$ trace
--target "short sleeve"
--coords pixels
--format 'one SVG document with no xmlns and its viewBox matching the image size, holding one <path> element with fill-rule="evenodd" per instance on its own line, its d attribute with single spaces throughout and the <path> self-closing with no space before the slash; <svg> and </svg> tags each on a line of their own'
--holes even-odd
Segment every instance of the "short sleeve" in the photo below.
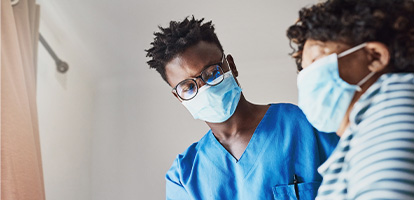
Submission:
<svg viewBox="0 0 414 200">
<path fill-rule="evenodd" d="M 336 147 L 340 139 L 340 137 L 335 133 L 330 133 L 320 132 L 315 129 L 314 130 L 318 139 L 318 145 L 320 149 L 320 153 L 319 151 L 321 161 L 323 162 L 327 160 L 328 158 L 332 153 Z"/>
<path fill-rule="evenodd" d="M 180 180 L 180 173 L 179 160 L 180 159 L 176 158 L 173 164 L 166 174 L 166 199 L 169 200 L 184 200 L 191 199 L 182 184 Z"/>
</svg>

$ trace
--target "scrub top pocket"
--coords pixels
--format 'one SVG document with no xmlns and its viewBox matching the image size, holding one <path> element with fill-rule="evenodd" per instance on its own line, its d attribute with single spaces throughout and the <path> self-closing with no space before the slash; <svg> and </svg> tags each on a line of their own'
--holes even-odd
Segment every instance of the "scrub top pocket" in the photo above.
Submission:
<svg viewBox="0 0 414 200">
<path fill-rule="evenodd" d="M 295 188 L 294 184 L 284 185 L 275 186 L 272 188 L 273 194 L 275 200 L 311 200 L 315 199 L 316 195 L 317 195 L 317 191 L 321 183 L 322 182 L 311 182 L 307 183 L 298 183 L 297 186 L 298 190 L 299 198 L 296 197 Z"/>
</svg>

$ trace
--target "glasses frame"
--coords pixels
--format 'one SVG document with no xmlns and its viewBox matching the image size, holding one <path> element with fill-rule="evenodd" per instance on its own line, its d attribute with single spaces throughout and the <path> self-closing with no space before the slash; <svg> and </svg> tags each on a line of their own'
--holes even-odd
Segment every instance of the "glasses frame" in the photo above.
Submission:
<svg viewBox="0 0 414 200">
<path fill-rule="evenodd" d="M 217 65 L 223 71 L 223 75 L 225 73 L 223 68 L 222 66 L 224 63 L 225 58 L 225 54 L 223 53 L 221 61 L 218 63 L 212 64 L 205 67 L 204 68 L 202 72 L 197 76 L 193 78 L 186 79 L 179 82 L 172 90 L 172 92 L 176 94 L 182 101 L 187 101 L 192 99 L 196 96 L 197 96 L 199 90 L 199 86 L 196 80 L 199 79 L 200 79 L 207 85 L 211 86 L 215 86 L 221 83 L 224 79 L 224 78 L 217 83 L 215 84 L 209 84 L 203 79 L 202 75 L 209 67 Z M 196 92 L 194 96 L 188 99 L 184 99 L 179 95 L 177 91 L 177 87 L 182 83 L 189 80 L 193 81 L 195 83 L 196 87 Z"/>
</svg>

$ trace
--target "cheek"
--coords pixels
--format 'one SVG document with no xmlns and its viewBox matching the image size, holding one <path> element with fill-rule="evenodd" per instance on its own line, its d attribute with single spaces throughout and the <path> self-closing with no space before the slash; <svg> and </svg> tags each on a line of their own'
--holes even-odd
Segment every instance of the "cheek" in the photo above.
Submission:
<svg viewBox="0 0 414 200">
<path fill-rule="evenodd" d="M 306 68 L 307 67 L 317 60 L 318 60 L 326 56 L 330 55 L 330 54 L 323 51 L 323 49 L 318 47 L 319 48 L 314 47 L 316 48 L 311 48 L 304 52 L 302 56 L 302 68 Z"/>
<path fill-rule="evenodd" d="M 311 58 L 310 58 L 309 54 L 303 54 L 302 56 L 302 60 L 301 65 L 303 69 L 307 68 L 312 62 Z"/>
<path fill-rule="evenodd" d="M 350 84 L 356 85 L 354 84 L 356 84 L 365 77 L 365 75 L 369 73 L 368 70 L 367 66 L 365 62 L 361 60 L 351 59 L 340 59 L 338 62 L 338 68 L 340 77 L 345 81 Z"/>
<path fill-rule="evenodd" d="M 347 60 L 343 59 L 340 59 L 338 62 L 338 68 L 339 76 L 346 82 L 350 84 L 354 84 L 352 78 L 352 63 L 350 66 L 350 64 Z"/>
</svg>

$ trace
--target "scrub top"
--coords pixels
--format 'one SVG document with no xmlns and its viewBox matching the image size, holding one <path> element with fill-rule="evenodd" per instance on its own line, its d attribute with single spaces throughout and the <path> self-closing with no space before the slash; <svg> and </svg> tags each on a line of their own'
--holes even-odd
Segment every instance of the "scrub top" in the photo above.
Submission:
<svg viewBox="0 0 414 200">
<path fill-rule="evenodd" d="M 276 199 L 286 200 L 291 199 L 314 199 L 322 179 L 316 169 L 326 160 L 337 144 L 339 137 L 334 133 L 322 133 L 313 128 L 299 108 L 291 104 L 272 104 L 257 127 L 240 159 L 236 160 L 218 141 L 210 130 L 200 141 L 193 144 L 183 153 L 178 155 L 166 175 L 166 199 L 180 199 L 227 200 L 238 199 L 243 200 Z"/>
</svg>

